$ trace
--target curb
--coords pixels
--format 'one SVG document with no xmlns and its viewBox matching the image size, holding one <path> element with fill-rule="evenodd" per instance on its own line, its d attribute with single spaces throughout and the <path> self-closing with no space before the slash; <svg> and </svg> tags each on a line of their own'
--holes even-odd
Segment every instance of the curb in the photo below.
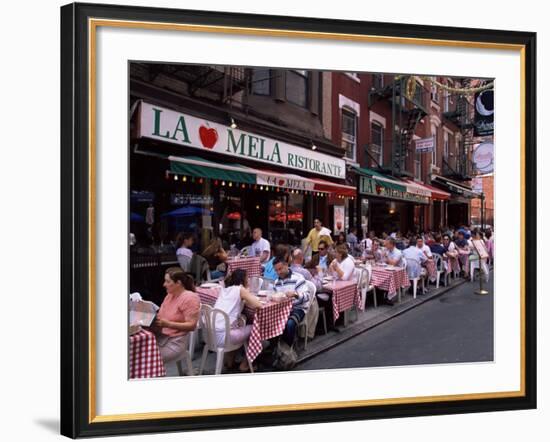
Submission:
<svg viewBox="0 0 550 442">
<path fill-rule="evenodd" d="M 470 280 L 462 279 L 446 286 L 426 295 L 420 295 L 414 300 L 400 305 L 398 304 L 387 313 L 383 313 L 363 323 L 349 325 L 339 333 L 335 335 L 333 339 L 318 348 L 299 354 L 296 364 L 296 366 L 347 341 L 355 337 L 400 315 L 425 303 L 441 296 L 451 290 L 468 282 Z"/>
</svg>

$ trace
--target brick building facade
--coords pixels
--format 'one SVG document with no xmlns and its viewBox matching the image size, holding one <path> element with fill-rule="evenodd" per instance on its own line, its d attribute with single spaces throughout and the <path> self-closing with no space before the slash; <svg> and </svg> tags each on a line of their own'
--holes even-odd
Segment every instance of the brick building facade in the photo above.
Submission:
<svg viewBox="0 0 550 442">
<path fill-rule="evenodd" d="M 473 144 L 473 99 L 447 93 L 430 80 L 452 87 L 463 87 L 469 80 L 440 77 L 424 78 L 392 75 L 332 72 L 332 141 L 344 147 L 348 165 L 358 185 L 358 199 L 350 202 L 347 210 L 351 226 L 358 226 L 360 231 L 375 230 L 377 234 L 387 231 L 427 230 L 470 223 L 470 199 L 476 195 L 470 189 L 471 172 L 471 151 Z M 415 141 L 434 137 L 434 146 L 432 152 L 416 153 Z"/>
</svg>

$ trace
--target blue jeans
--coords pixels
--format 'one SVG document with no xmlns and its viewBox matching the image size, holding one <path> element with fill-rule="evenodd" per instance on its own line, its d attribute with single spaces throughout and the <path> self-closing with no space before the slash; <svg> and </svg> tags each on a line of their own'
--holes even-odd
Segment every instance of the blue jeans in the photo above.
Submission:
<svg viewBox="0 0 550 442">
<path fill-rule="evenodd" d="M 215 270 L 210 272 L 211 279 L 215 279 L 222 278 L 225 276 L 225 273 L 218 270 Z"/>
<path fill-rule="evenodd" d="M 289 317 L 282 335 L 281 336 L 284 341 L 291 347 L 295 340 L 297 325 L 302 321 L 305 316 L 305 311 L 301 309 L 297 308 L 293 308 L 290 313 Z"/>
</svg>

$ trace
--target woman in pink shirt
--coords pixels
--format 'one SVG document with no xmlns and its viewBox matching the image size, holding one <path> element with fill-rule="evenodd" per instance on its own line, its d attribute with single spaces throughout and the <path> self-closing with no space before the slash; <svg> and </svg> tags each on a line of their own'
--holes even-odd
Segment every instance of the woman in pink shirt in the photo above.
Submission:
<svg viewBox="0 0 550 442">
<path fill-rule="evenodd" d="M 171 267 L 166 270 L 163 287 L 166 289 L 167 294 L 158 312 L 154 326 L 157 330 L 157 340 L 162 358 L 165 364 L 175 361 L 187 346 L 188 342 L 187 336 L 189 331 L 195 330 L 199 318 L 200 310 L 200 297 L 194 292 L 195 288 L 192 278 L 186 274 L 178 267 Z"/>
</svg>

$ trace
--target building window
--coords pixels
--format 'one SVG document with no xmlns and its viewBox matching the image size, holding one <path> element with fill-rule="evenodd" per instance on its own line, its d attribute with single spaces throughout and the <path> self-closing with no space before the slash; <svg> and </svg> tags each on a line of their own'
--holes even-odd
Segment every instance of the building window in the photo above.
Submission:
<svg viewBox="0 0 550 442">
<path fill-rule="evenodd" d="M 432 136 L 434 139 L 434 147 L 431 153 L 431 164 L 436 165 L 436 159 L 438 143 L 438 128 L 434 125 L 433 124 L 431 128 Z"/>
<path fill-rule="evenodd" d="M 302 107 L 307 107 L 308 101 L 308 94 L 307 94 L 309 78 L 309 73 L 305 70 L 288 70 L 286 74 L 286 97 L 288 101 Z"/>
<path fill-rule="evenodd" d="M 444 146 L 443 155 L 446 161 L 449 155 L 449 135 L 446 131 L 444 134 Z"/>
<path fill-rule="evenodd" d="M 445 90 L 444 99 L 444 112 L 449 112 L 450 106 L 450 92 L 446 91 Z"/>
<path fill-rule="evenodd" d="M 383 74 L 373 74 L 373 88 L 376 89 L 382 89 L 384 85 L 384 78 Z"/>
<path fill-rule="evenodd" d="M 439 94 L 437 85 L 435 83 L 435 77 L 432 78 L 431 87 L 431 100 L 437 103 L 439 103 Z"/>
<path fill-rule="evenodd" d="M 342 108 L 342 140 L 341 144 L 345 151 L 345 157 L 354 161 L 356 157 L 357 127 L 357 116 L 354 112 L 344 108 Z"/>
<path fill-rule="evenodd" d="M 270 69 L 252 69 L 251 89 L 252 93 L 256 95 L 271 95 L 270 80 Z"/>
<path fill-rule="evenodd" d="M 421 153 L 417 153 L 416 155 L 415 153 L 414 171 L 415 179 L 420 180 L 421 180 L 422 176 Z"/>
<path fill-rule="evenodd" d="M 371 153 L 373 157 L 378 163 L 379 166 L 383 165 L 383 147 L 384 143 L 383 136 L 383 126 L 377 122 L 371 122 Z"/>
<path fill-rule="evenodd" d="M 422 85 L 418 82 L 416 82 L 416 86 L 414 95 L 413 97 L 413 101 L 416 105 L 424 107 L 424 102 L 423 97 L 424 89 Z"/>
</svg>

